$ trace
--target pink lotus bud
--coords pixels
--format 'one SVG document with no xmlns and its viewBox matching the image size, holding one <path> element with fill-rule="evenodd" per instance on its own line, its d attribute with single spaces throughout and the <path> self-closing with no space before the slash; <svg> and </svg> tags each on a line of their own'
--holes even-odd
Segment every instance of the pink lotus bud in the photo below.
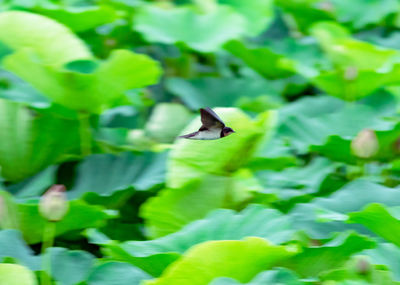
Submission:
<svg viewBox="0 0 400 285">
<path fill-rule="evenodd" d="M 64 185 L 53 185 L 41 198 L 39 205 L 39 211 L 42 216 L 48 220 L 53 222 L 60 221 L 65 215 L 68 212 L 69 206 L 65 193 L 66 189 Z"/>
<path fill-rule="evenodd" d="M 351 149 L 354 155 L 355 155 L 361 158 L 369 158 L 373 156 L 377 153 L 379 149 L 379 145 L 377 137 L 374 131 L 369 129 L 365 129 L 358 133 L 358 135 L 352 140 L 351 145 Z"/>
<path fill-rule="evenodd" d="M 361 275 L 367 275 L 371 270 L 372 269 L 371 262 L 368 256 L 357 256 L 355 259 L 354 270 L 355 268 L 356 273 L 360 274 Z"/>
<path fill-rule="evenodd" d="M 344 79 L 350 81 L 355 80 L 358 76 L 358 68 L 353 66 L 350 66 L 346 68 L 344 72 Z"/>
</svg>

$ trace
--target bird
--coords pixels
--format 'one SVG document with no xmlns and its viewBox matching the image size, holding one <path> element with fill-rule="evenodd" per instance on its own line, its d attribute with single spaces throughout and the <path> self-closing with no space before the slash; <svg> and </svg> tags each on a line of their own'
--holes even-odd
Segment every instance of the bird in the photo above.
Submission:
<svg viewBox="0 0 400 285">
<path fill-rule="evenodd" d="M 222 138 L 236 132 L 232 128 L 226 127 L 224 123 L 212 109 L 208 107 L 202 108 L 200 110 L 202 126 L 200 127 L 198 131 L 184 135 L 178 137 L 181 138 L 196 140 L 214 140 Z"/>
</svg>

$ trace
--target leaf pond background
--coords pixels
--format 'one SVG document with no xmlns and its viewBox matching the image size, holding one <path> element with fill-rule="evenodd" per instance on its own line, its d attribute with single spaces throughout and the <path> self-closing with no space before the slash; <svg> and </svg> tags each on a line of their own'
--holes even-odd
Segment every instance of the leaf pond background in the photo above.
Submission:
<svg viewBox="0 0 400 285">
<path fill-rule="evenodd" d="M 0 6 L 0 283 L 7 285 L 59 284 L 63 285 L 260 284 L 400 284 L 400 3 L 396 0 L 199 0 L 153 1 L 131 0 L 2 0 Z M 198 108 L 212 107 L 236 133 L 220 140 L 200 141 L 176 139 L 180 134 L 195 130 L 200 126 Z M 61 220 L 51 223 L 43 213 L 44 193 L 54 184 L 65 184 L 68 212 Z"/>
</svg>

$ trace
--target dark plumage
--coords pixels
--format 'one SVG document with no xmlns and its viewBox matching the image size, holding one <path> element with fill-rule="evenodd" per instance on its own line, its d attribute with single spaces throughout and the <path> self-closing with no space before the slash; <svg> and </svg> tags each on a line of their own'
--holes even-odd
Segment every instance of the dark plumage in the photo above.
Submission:
<svg viewBox="0 0 400 285">
<path fill-rule="evenodd" d="M 185 135 L 180 136 L 180 138 L 192 139 L 201 140 L 213 140 L 225 137 L 235 132 L 232 128 L 226 127 L 222 120 L 219 117 L 211 108 L 208 107 L 200 109 L 201 119 L 202 125 L 197 132 L 195 132 Z"/>
</svg>

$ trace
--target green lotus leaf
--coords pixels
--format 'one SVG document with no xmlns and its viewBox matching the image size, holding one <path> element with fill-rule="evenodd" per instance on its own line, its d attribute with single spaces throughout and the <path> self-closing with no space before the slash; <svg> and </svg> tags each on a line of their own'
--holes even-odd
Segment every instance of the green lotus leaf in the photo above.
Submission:
<svg viewBox="0 0 400 285">
<path fill-rule="evenodd" d="M 65 7 L 54 5 L 43 5 L 33 10 L 35 10 L 41 14 L 54 19 L 63 24 L 67 26 L 72 30 L 76 32 L 80 32 L 95 28 L 103 24 L 109 23 L 116 19 L 116 12 L 109 6 L 94 6 L 72 7 Z"/>
<path fill-rule="evenodd" d="M 243 16 L 246 20 L 246 33 L 250 36 L 255 36 L 267 28 L 267 25 L 271 23 L 273 19 L 274 14 L 273 5 L 273 1 L 269 0 L 252 0 L 244 2 L 239 0 L 218 0 L 218 3 L 230 6 Z"/>
<path fill-rule="evenodd" d="M 338 0 L 334 0 L 330 3 L 332 3 L 339 22 L 350 23 L 353 28 L 358 29 L 364 28 L 366 26 L 379 23 L 389 15 L 394 14 L 397 8 L 398 3 L 394 0 L 387 0 L 383 1 L 377 0 L 370 1 L 367 5 L 363 5 L 366 3 L 362 0 L 358 0 L 350 2 Z"/>
<path fill-rule="evenodd" d="M 71 70 L 67 69 L 71 62 L 63 69 L 49 65 L 34 59 L 35 54 L 30 51 L 25 49 L 17 52 L 5 58 L 3 62 L 6 69 L 16 74 L 29 83 L 48 97 L 58 103 L 75 110 L 98 113 L 125 97 L 124 92 L 129 89 L 138 88 L 146 86 L 157 82 L 161 72 L 158 64 L 146 55 L 138 54 L 125 50 L 114 50 L 111 54 L 108 60 L 102 62 L 91 72 L 79 72 L 75 68 Z"/>
<path fill-rule="evenodd" d="M 49 248 L 46 252 L 46 255 L 50 255 L 51 268 L 51 272 L 49 272 L 53 278 L 59 282 L 64 285 L 73 285 L 77 284 L 82 281 L 85 281 L 91 269 L 94 265 L 95 261 L 95 257 L 91 254 L 85 251 L 81 250 L 70 250 L 63 248 L 58 247 Z"/>
<path fill-rule="evenodd" d="M 20 199 L 38 198 L 42 194 L 54 184 L 56 184 L 56 173 L 58 168 L 54 165 L 53 165 L 36 174 L 20 182 L 7 186 L 8 191 L 12 192 L 14 196 Z"/>
<path fill-rule="evenodd" d="M 146 279 L 150 279 L 149 275 L 137 268 L 127 263 L 111 261 L 110 262 L 106 262 L 95 267 L 89 275 L 87 279 L 87 284 L 90 285 L 139 285 L 141 281 Z M 120 277 L 123 276 L 123 278 Z"/>
<path fill-rule="evenodd" d="M 366 255 L 370 257 L 370 262 L 377 265 L 383 265 L 390 269 L 393 275 L 393 279 L 399 282 L 400 280 L 400 271 L 398 265 L 400 261 L 400 248 L 392 243 L 378 243 L 376 248 L 366 250 L 361 253 L 362 255 Z"/>
<path fill-rule="evenodd" d="M 153 284 L 189 284 L 207 284 L 212 281 L 215 277 L 222 276 L 231 277 L 241 282 L 249 282 L 255 275 L 264 270 L 272 267 L 278 262 L 288 258 L 296 253 L 295 248 L 287 248 L 283 246 L 275 246 L 263 239 L 254 237 L 250 237 L 240 241 L 209 241 L 198 245 L 190 249 L 183 257 L 172 264 L 168 267 L 160 278 L 154 280 L 146 281 L 144 284 L 148 285 Z"/>
<path fill-rule="evenodd" d="M 0 284 L 15 285 L 36 285 L 37 283 L 36 278 L 33 272 L 32 272 L 25 267 L 20 265 L 14 264 L 0 264 Z"/>
<path fill-rule="evenodd" d="M 265 98 L 266 104 L 260 107 L 264 112 L 266 106 L 273 107 L 279 105 L 282 101 L 279 95 L 282 88 L 272 81 L 263 80 L 259 77 L 251 78 L 226 78 L 204 77 L 187 80 L 176 77 L 166 79 L 166 88 L 181 99 L 192 109 L 196 110 L 205 106 L 212 107 L 227 107 L 240 106 L 246 104 L 245 100 L 250 102 L 251 108 L 258 108 L 259 106 L 253 102 L 258 99 Z M 245 94 L 246 99 L 242 98 Z"/>
<path fill-rule="evenodd" d="M 195 245 L 206 241 L 215 240 L 239 240 L 248 236 L 255 236 L 265 238 L 275 243 L 281 243 L 289 240 L 292 233 L 288 219 L 277 211 L 272 209 L 267 209 L 259 205 L 252 205 L 239 213 L 226 209 L 219 209 L 212 212 L 204 219 L 195 221 L 186 226 L 179 231 L 157 239 L 149 241 L 129 241 L 119 244 L 100 242 L 106 249 L 107 254 L 122 261 L 129 262 L 139 267 L 155 276 L 159 276 L 166 266 L 174 261 L 173 257 L 179 256 Z M 155 258 L 157 256 L 164 256 L 165 265 L 158 262 L 159 269 L 156 270 L 155 265 L 150 263 L 151 257 Z"/>
<path fill-rule="evenodd" d="M 23 239 L 21 232 L 14 230 L 0 230 L 0 259 L 8 258 L 12 258 L 21 265 L 25 266 L 34 271 L 39 270 L 41 266 L 41 261 L 40 257 L 34 255 L 33 249 L 29 248 Z"/>
<path fill-rule="evenodd" d="M 365 249 L 369 249 L 374 247 L 375 243 L 371 240 L 364 236 L 359 235 L 355 233 L 344 233 L 339 235 L 330 241 L 320 246 L 308 247 L 303 249 L 300 253 L 281 263 L 280 265 L 288 268 L 294 271 L 304 277 L 316 277 L 322 272 L 340 267 L 347 261 L 350 256 Z"/>
<path fill-rule="evenodd" d="M 361 233 L 370 234 L 370 232 L 360 225 L 343 223 L 348 219 L 347 214 L 353 212 L 360 211 L 367 205 L 371 203 L 381 203 L 388 206 L 398 206 L 397 199 L 400 199 L 400 192 L 396 189 L 387 187 L 361 179 L 359 179 L 347 184 L 343 187 L 327 197 L 316 198 L 311 203 L 305 204 L 298 204 L 290 213 L 295 228 L 303 230 L 308 233 L 311 237 L 319 239 L 329 237 L 335 232 L 341 232 L 347 229 L 354 229 Z M 357 199 L 352 198 L 357 197 Z"/>
<path fill-rule="evenodd" d="M 142 34 L 150 42 L 155 42 L 169 44 L 183 43 L 192 49 L 202 52 L 211 52 L 216 50 L 229 40 L 238 38 L 244 33 L 246 24 L 244 19 L 230 7 L 224 6 L 219 6 L 213 10 L 203 14 L 198 13 L 193 7 L 182 7 L 167 9 L 160 8 L 153 5 L 149 5 L 141 8 L 139 12 L 134 16 L 133 25 L 134 29 Z"/>
<path fill-rule="evenodd" d="M 267 78 L 275 79 L 278 78 L 287 77 L 294 74 L 295 68 L 295 62 L 291 60 L 280 54 L 275 53 L 266 47 L 250 47 L 246 46 L 243 42 L 237 40 L 233 40 L 225 44 L 224 48 L 234 55 L 236 57 L 241 59 L 242 61 L 261 75 Z"/>
<path fill-rule="evenodd" d="M 123 190 L 132 187 L 138 190 L 146 190 L 154 186 L 164 182 L 166 158 L 167 153 L 147 153 L 136 155 L 132 153 L 127 152 L 116 155 L 108 154 L 97 154 L 86 157 L 78 166 L 76 180 L 74 184 L 67 194 L 69 198 L 78 198 L 86 193 L 93 192 L 102 196 L 109 196 L 115 192 Z"/>
<path fill-rule="evenodd" d="M 179 188 L 169 188 L 161 190 L 156 197 L 151 198 L 144 203 L 140 210 L 140 216 L 144 218 L 148 235 L 152 237 L 159 237 L 176 231 L 192 221 L 205 217 L 212 210 L 225 207 L 228 208 L 235 208 L 249 200 L 251 197 L 251 192 L 260 190 L 258 183 L 248 171 L 239 171 L 229 177 L 212 175 L 204 176 L 200 179 L 194 180 Z"/>
<path fill-rule="evenodd" d="M 60 118 L 38 109 L 34 110 L 27 107 L 23 104 L 0 99 L 0 112 L 2 115 L 0 122 L 0 137 L 2 138 L 0 142 L 0 163 L 2 176 L 8 180 L 13 181 L 19 181 L 30 176 L 52 164 L 59 161 L 67 154 L 77 150 L 79 147 L 79 138 L 78 125 L 77 121 Z"/>
<path fill-rule="evenodd" d="M 49 18 L 36 14 L 20 11 L 8 11 L 0 14 L 0 41 L 12 48 L 16 50 L 27 48 L 32 49 L 39 58 L 46 64 L 56 67 L 60 67 L 66 63 L 71 61 L 83 59 L 91 59 L 92 55 L 86 45 L 67 28 L 61 24 Z"/>
<path fill-rule="evenodd" d="M 325 2 L 318 0 L 276 0 L 276 5 L 281 8 L 284 12 L 288 16 L 286 17 L 288 24 L 301 33 L 306 34 L 308 33 L 310 27 L 315 23 L 334 19 L 334 17 L 330 2 Z"/>
<path fill-rule="evenodd" d="M 376 70 L 390 63 L 399 53 L 395 50 L 378 47 L 366 42 L 359 41 L 351 38 L 346 30 L 339 25 L 333 22 L 322 22 L 314 25 L 311 30 L 313 36 L 315 36 L 333 63 L 339 66 L 352 67 L 362 70 Z"/>
<path fill-rule="evenodd" d="M 78 232 L 90 227 L 97 227 L 103 225 L 106 219 L 110 218 L 109 214 L 105 213 L 103 207 L 97 206 L 89 205 L 79 200 L 75 200 L 70 202 L 68 211 L 63 220 L 59 221 L 56 226 L 56 236 L 73 231 Z M 48 221 L 43 218 L 39 212 L 38 204 L 33 201 L 31 201 L 24 203 L 16 203 L 17 211 L 14 213 L 16 222 L 16 225 L 2 225 L 3 228 L 16 228 L 21 231 L 26 241 L 30 244 L 34 244 L 42 241 L 44 228 Z"/>
<path fill-rule="evenodd" d="M 390 213 L 392 212 L 383 205 L 376 203 L 374 203 L 367 206 L 362 210 L 358 212 L 348 213 L 349 217 L 348 222 L 362 224 L 373 232 L 382 237 L 388 241 L 400 246 L 400 237 L 396 233 L 400 228 L 400 221 L 397 217 L 398 217 L 398 210 L 397 212 L 397 216 Z"/>
<path fill-rule="evenodd" d="M 311 113 L 309 114 L 301 112 L 291 113 L 287 112 L 282 118 L 280 126 L 278 128 L 278 135 L 290 140 L 293 147 L 302 153 L 306 152 L 311 145 L 324 145 L 330 136 L 339 136 L 343 138 L 353 138 L 362 130 L 366 128 L 378 131 L 391 131 L 397 126 L 395 122 L 383 119 L 383 116 L 389 116 L 394 114 L 395 110 L 392 105 L 385 105 L 382 109 L 378 108 L 380 101 L 378 100 L 371 105 L 367 104 L 351 103 L 344 105 L 340 104 L 334 109 L 325 113 Z M 317 99 L 316 105 L 312 99 L 306 98 L 298 101 L 298 105 L 306 105 L 318 107 L 323 102 L 322 99 Z M 389 104 L 395 104 L 388 94 L 378 93 L 377 96 L 382 98 L 383 101 Z M 331 104 L 330 100 L 324 100 L 327 105 Z M 322 110 L 328 110 L 327 107 L 322 107 Z M 352 120 L 352 125 L 348 124 L 349 120 Z"/>
<path fill-rule="evenodd" d="M 287 269 L 281 268 L 276 269 L 264 271 L 255 276 L 251 281 L 244 284 L 253 285 L 277 284 L 296 285 L 301 285 L 306 283 L 300 281 L 298 277 L 291 271 Z M 231 278 L 225 277 L 218 277 L 211 282 L 210 285 L 239 285 L 243 284 L 236 280 Z"/>
</svg>

